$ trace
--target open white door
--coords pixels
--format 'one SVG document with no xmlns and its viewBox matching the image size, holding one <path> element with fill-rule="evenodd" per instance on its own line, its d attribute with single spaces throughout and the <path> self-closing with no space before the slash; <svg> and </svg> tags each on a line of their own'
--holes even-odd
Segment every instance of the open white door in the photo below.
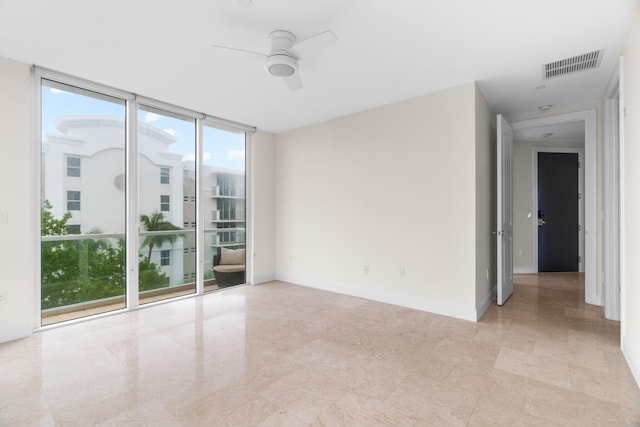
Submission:
<svg viewBox="0 0 640 427">
<path fill-rule="evenodd" d="M 498 115 L 497 120 L 497 243 L 497 305 L 503 305 L 513 292 L 513 217 L 512 184 L 512 163 L 513 131 L 511 126 L 502 115 Z"/>
</svg>

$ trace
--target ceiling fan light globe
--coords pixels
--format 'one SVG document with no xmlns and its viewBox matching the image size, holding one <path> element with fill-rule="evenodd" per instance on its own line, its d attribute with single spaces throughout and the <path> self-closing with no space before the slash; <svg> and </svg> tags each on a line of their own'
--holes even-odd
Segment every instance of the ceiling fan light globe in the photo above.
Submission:
<svg viewBox="0 0 640 427">
<path fill-rule="evenodd" d="M 289 55 L 279 54 L 274 55 L 270 55 L 267 59 L 265 65 L 266 70 L 272 75 L 279 77 L 289 77 L 293 75 L 297 72 L 298 68 L 297 60 Z"/>
</svg>

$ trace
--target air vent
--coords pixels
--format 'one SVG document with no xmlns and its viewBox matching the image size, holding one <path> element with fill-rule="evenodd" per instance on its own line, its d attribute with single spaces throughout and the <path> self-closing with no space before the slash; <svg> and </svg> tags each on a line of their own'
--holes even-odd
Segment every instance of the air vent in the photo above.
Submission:
<svg viewBox="0 0 640 427">
<path fill-rule="evenodd" d="M 600 64 L 603 55 L 604 49 L 599 50 L 576 56 L 552 62 L 544 65 L 543 68 L 543 78 L 548 79 L 562 76 L 578 72 L 597 68 Z"/>
</svg>

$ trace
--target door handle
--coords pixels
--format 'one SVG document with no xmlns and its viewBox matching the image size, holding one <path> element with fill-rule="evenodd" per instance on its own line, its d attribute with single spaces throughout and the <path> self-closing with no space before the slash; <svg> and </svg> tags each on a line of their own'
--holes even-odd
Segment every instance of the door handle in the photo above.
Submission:
<svg viewBox="0 0 640 427">
<path fill-rule="evenodd" d="M 544 219 L 540 218 L 538 220 L 538 226 L 542 226 L 547 223 Z"/>
</svg>

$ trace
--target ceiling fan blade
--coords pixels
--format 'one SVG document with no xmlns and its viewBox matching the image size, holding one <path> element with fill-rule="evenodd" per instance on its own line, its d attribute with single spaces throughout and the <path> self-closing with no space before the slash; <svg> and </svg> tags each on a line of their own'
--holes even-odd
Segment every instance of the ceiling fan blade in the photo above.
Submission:
<svg viewBox="0 0 640 427">
<path fill-rule="evenodd" d="M 238 0 L 238 3 L 243 7 L 252 7 L 253 5 L 253 1 L 251 0 Z"/>
<path fill-rule="evenodd" d="M 337 38 L 333 32 L 329 30 L 322 32 L 296 43 L 291 49 L 298 59 L 303 59 L 311 56 L 318 51 L 327 47 L 337 42 Z"/>
<path fill-rule="evenodd" d="M 296 73 L 289 77 L 284 77 L 283 79 L 286 85 L 292 90 L 298 90 L 302 88 L 302 83 L 299 72 L 296 72 Z"/>
<path fill-rule="evenodd" d="M 259 59 L 264 61 L 268 55 L 257 52 L 232 47 L 216 45 L 212 45 L 213 48 L 226 50 L 239 53 L 244 55 L 245 56 L 255 59 Z"/>
</svg>

